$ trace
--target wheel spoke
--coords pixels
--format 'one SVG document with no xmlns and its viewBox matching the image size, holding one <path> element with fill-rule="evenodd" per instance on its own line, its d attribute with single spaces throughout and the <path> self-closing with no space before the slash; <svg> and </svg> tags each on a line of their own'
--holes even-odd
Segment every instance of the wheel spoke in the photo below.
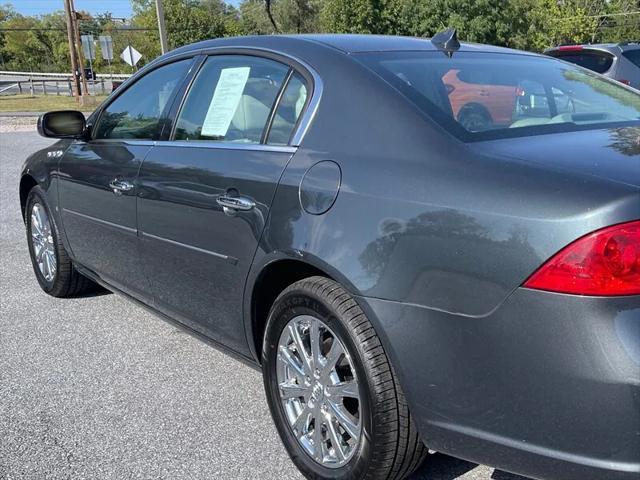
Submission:
<svg viewBox="0 0 640 480">
<path fill-rule="evenodd" d="M 308 388 L 305 386 L 298 385 L 290 383 L 281 383 L 279 386 L 281 393 L 282 398 L 286 399 L 299 398 L 305 398 L 308 394 Z"/>
<path fill-rule="evenodd" d="M 314 415 L 314 429 L 313 434 L 314 452 L 314 456 L 317 461 L 321 463 L 324 457 L 323 452 L 322 426 L 324 416 L 317 410 Z"/>
<path fill-rule="evenodd" d="M 331 442 L 336 456 L 339 462 L 345 460 L 345 453 L 343 448 L 341 435 L 337 431 L 336 427 L 334 423 L 331 418 L 327 421 L 327 425 Z"/>
<path fill-rule="evenodd" d="M 342 382 L 332 385 L 326 387 L 328 393 L 333 397 L 345 398 L 346 397 L 359 399 L 359 392 L 357 383 L 353 379 L 348 381 Z"/>
<path fill-rule="evenodd" d="M 308 427 L 312 419 L 312 413 L 309 407 L 305 406 L 292 425 L 294 432 L 297 432 L 298 438 L 306 434 L 308 430 Z"/>
<path fill-rule="evenodd" d="M 305 374 L 302 364 L 300 366 L 293 356 L 291 351 L 287 347 L 281 346 L 280 349 L 280 353 L 279 357 L 281 361 L 285 363 L 285 365 L 292 369 L 295 375 L 300 378 L 304 378 Z"/>
<path fill-rule="evenodd" d="M 319 323 L 317 319 L 313 318 L 310 323 L 309 336 L 311 348 L 311 354 L 313 363 L 315 368 L 319 370 L 320 368 L 320 338 Z"/>
<path fill-rule="evenodd" d="M 313 370 L 310 357 L 305 348 L 299 331 L 298 324 L 294 323 L 288 327 L 291 337 L 302 360 L 304 372 L 311 377 Z"/>
<path fill-rule="evenodd" d="M 359 433 L 358 428 L 357 421 L 340 405 L 330 400 L 329 404 L 333 414 L 335 417 L 339 425 L 343 427 L 348 434 L 353 438 L 357 438 Z"/>
<path fill-rule="evenodd" d="M 344 350 L 339 341 L 334 337 L 334 340 L 328 353 L 326 357 L 326 361 L 324 365 L 324 371 L 326 375 L 332 372 L 343 354 L 344 354 Z"/>
</svg>

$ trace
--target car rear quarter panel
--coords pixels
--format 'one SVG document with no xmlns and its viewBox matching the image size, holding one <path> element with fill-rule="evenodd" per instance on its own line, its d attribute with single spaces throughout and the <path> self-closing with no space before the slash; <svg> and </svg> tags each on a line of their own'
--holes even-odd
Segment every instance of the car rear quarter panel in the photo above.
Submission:
<svg viewBox="0 0 640 480">
<path fill-rule="evenodd" d="M 343 55 L 332 55 L 315 59 L 324 83 L 323 96 L 312 127 L 282 177 L 255 262 L 259 265 L 275 252 L 286 252 L 293 257 L 304 259 L 332 273 L 357 295 L 411 303 L 446 312 L 478 317 L 488 315 L 549 257 L 575 239 L 602 226 L 640 218 L 640 195 L 637 187 L 582 174 L 548 164 L 542 165 L 484 154 L 472 145 L 459 142 L 422 115 L 379 78 Z M 325 159 L 339 163 L 343 180 L 334 206 L 324 215 L 311 215 L 300 209 L 299 186 L 307 169 Z M 551 150 L 548 155 L 562 154 Z"/>
</svg>

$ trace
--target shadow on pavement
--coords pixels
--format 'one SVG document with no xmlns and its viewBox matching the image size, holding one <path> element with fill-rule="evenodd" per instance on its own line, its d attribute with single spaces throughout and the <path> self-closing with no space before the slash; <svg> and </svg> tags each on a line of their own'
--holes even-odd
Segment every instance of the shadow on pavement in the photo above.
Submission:
<svg viewBox="0 0 640 480">
<path fill-rule="evenodd" d="M 428 456 L 421 467 L 411 476 L 409 480 L 454 480 L 459 478 L 477 468 L 478 464 L 437 453 Z M 497 470 L 495 470 L 490 477 L 493 480 L 527 480 L 525 477 Z M 480 477 L 472 474 L 466 478 L 474 479 L 479 478 L 488 478 L 483 475 Z"/>
</svg>

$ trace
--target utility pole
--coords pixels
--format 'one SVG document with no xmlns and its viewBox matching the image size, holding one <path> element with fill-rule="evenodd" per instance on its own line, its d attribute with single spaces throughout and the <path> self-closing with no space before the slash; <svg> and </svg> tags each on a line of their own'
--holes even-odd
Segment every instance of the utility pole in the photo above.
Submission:
<svg viewBox="0 0 640 480">
<path fill-rule="evenodd" d="M 161 50 L 162 54 L 165 54 L 168 50 L 168 45 L 165 24 L 164 10 L 162 0 L 155 0 L 157 16 Z"/>
<path fill-rule="evenodd" d="M 75 45 L 72 9 L 70 2 L 70 0 L 64 0 L 65 16 L 67 27 L 67 33 L 73 77 L 74 93 L 78 101 L 80 99 L 81 91 L 80 78 L 77 73 L 79 73 L 77 59 L 77 54 Z"/>
<path fill-rule="evenodd" d="M 82 53 L 82 46 L 80 32 L 78 25 L 78 15 L 74 7 L 74 0 L 68 0 L 70 5 L 73 29 L 74 33 L 78 66 L 79 73 L 83 88 L 83 91 L 81 99 L 83 105 L 85 96 L 89 96 L 89 91 L 87 81 L 84 72 L 84 59 Z"/>
</svg>

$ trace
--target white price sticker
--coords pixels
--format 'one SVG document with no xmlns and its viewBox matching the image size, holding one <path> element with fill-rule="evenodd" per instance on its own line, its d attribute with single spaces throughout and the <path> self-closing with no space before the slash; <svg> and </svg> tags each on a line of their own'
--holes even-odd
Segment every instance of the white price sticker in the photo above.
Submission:
<svg viewBox="0 0 640 480">
<path fill-rule="evenodd" d="M 204 121 L 201 133 L 203 136 L 214 137 L 225 137 L 238 106 L 250 73 L 250 67 L 235 67 L 222 70 Z"/>
</svg>

